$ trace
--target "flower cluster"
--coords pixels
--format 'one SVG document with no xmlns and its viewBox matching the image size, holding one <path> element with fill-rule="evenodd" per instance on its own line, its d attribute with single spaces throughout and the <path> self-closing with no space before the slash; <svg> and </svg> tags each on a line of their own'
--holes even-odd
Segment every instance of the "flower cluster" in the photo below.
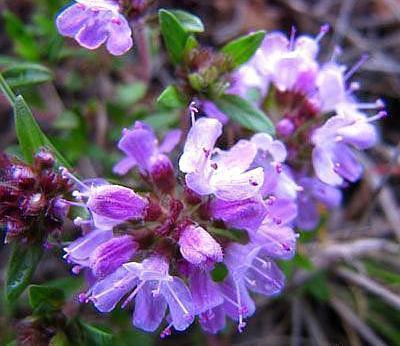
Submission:
<svg viewBox="0 0 400 346">
<path fill-rule="evenodd" d="M 111 312 L 120 301 L 123 308 L 134 302 L 133 325 L 146 331 L 154 331 L 166 322 L 161 337 L 171 334 L 171 328 L 181 331 L 189 327 L 196 317 L 204 330 L 214 334 L 225 327 L 227 317 L 237 322 L 239 331 L 243 330 L 246 318 L 255 313 L 255 305 L 250 293 L 254 292 L 269 296 L 278 294 L 284 286 L 284 276 L 275 262 L 276 258 L 287 260 L 294 256 L 296 235 L 290 225 L 297 213 L 295 201 L 299 189 L 282 163 L 287 153 L 282 143 L 263 133 L 254 135 L 250 140 L 241 140 L 228 150 L 223 150 L 215 146 L 218 138 L 222 133 L 222 125 L 217 119 L 201 118 L 194 121 L 185 141 L 183 152 L 179 159 L 179 171 L 174 168 L 173 161 L 168 155 L 180 141 L 181 133 L 175 130 L 168 133 L 161 144 L 150 127 L 137 121 L 132 128 L 124 130 L 118 146 L 127 156 L 115 166 L 115 173 L 126 174 L 133 168 L 138 169 L 146 191 L 140 192 L 99 179 L 81 182 L 64 169 L 62 174 L 76 182 L 75 205 L 81 205 L 89 211 L 89 219 L 76 218 L 75 223 L 82 228 L 83 235 L 65 247 L 65 259 L 73 265 L 73 273 L 85 270 L 90 273 L 92 285 L 87 292 L 80 294 L 81 302 L 92 302 L 100 312 Z M 215 274 L 223 266 L 228 274 L 222 277 Z"/>
<path fill-rule="evenodd" d="M 235 72 L 229 92 L 248 98 L 248 92 L 256 90 L 260 96 L 257 105 L 265 109 L 275 123 L 278 137 L 285 145 L 288 151 L 288 156 L 286 162 L 296 181 L 302 188 L 302 192 L 298 194 L 299 214 L 295 224 L 304 229 L 312 229 L 316 227 L 319 217 L 316 204 L 321 203 L 330 209 L 339 205 L 341 200 L 341 189 L 349 182 L 356 182 L 362 176 L 362 168 L 354 151 L 371 148 L 377 141 L 377 131 L 372 122 L 386 115 L 385 111 L 379 111 L 376 115 L 368 117 L 366 111 L 383 108 L 383 103 L 380 99 L 373 103 L 360 103 L 353 93 L 360 87 L 358 83 L 349 80 L 364 61 L 364 57 L 352 68 L 348 69 L 336 62 L 336 55 L 327 63 L 322 64 L 318 62 L 319 42 L 329 29 L 326 25 L 321 27 L 319 35 L 314 38 L 306 36 L 295 37 L 294 28 L 289 39 L 284 34 L 277 32 L 267 34 L 261 46 L 250 61 Z M 205 110 L 206 114 L 210 106 L 206 105 Z"/>
<path fill-rule="evenodd" d="M 45 240 L 48 234 L 61 231 L 65 219 L 68 211 L 68 204 L 64 198 L 68 196 L 72 186 L 60 173 L 54 170 L 54 165 L 55 161 L 52 155 L 48 151 L 42 150 L 35 155 L 33 166 L 28 165 L 3 153 L 0 153 L 0 224 L 5 227 L 6 235 L 6 242 L 17 240 L 27 242 L 32 242 Z"/>
</svg>

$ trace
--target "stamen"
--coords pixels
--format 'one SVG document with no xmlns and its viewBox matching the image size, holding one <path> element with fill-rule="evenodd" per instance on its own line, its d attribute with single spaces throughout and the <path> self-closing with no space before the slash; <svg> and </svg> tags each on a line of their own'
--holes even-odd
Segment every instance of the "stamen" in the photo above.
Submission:
<svg viewBox="0 0 400 346">
<path fill-rule="evenodd" d="M 330 59 L 330 62 L 335 63 L 336 63 L 337 60 L 339 56 L 342 52 L 342 50 L 339 46 L 335 46 Z"/>
<path fill-rule="evenodd" d="M 375 115 L 371 117 L 367 118 L 367 122 L 371 122 L 379 120 L 389 115 L 388 114 L 386 111 L 381 111 L 379 112 Z"/>
<path fill-rule="evenodd" d="M 147 281 L 142 281 L 134 290 L 123 303 L 122 302 L 121 308 L 125 308 L 129 303 L 135 297 L 139 291 L 143 286 L 146 282 Z"/>
<path fill-rule="evenodd" d="M 344 76 L 344 79 L 347 80 L 365 63 L 368 60 L 369 56 L 368 54 L 363 54 L 357 63 L 346 72 Z"/>
<path fill-rule="evenodd" d="M 73 181 L 84 190 L 85 190 L 89 187 L 82 182 L 72 174 L 70 173 L 66 167 L 62 167 L 62 165 L 59 169 L 61 173 L 61 175 L 65 178 L 70 179 Z"/>
<path fill-rule="evenodd" d="M 167 281 L 165 283 L 166 285 L 173 297 L 176 301 L 184 313 L 185 315 L 189 315 L 189 312 L 182 302 L 177 296 L 175 290 L 174 292 Z"/>
<path fill-rule="evenodd" d="M 295 42 L 296 31 L 297 31 L 295 26 L 292 26 L 291 29 L 289 44 L 289 50 L 293 51 L 294 50 Z"/>
<path fill-rule="evenodd" d="M 192 125 L 193 126 L 195 122 L 196 121 L 195 116 L 199 111 L 197 107 L 195 102 L 193 101 L 192 101 L 189 106 L 189 110 L 191 119 Z"/>
<path fill-rule="evenodd" d="M 235 283 L 236 289 L 236 295 L 238 308 L 239 320 L 238 326 L 238 330 L 240 333 L 243 332 L 244 328 L 245 328 L 246 324 L 243 320 L 243 313 L 245 313 L 246 309 L 245 307 L 242 307 L 242 305 L 240 293 L 238 283 Z"/>
<path fill-rule="evenodd" d="M 361 110 L 376 109 L 381 109 L 385 107 L 385 103 L 381 99 L 377 99 L 375 102 L 371 103 L 361 103 L 357 104 L 357 109 Z"/>
<path fill-rule="evenodd" d="M 87 208 L 85 204 L 84 203 L 74 202 L 73 201 L 64 200 L 62 201 L 68 205 L 73 206 L 79 207 L 86 208 Z"/>
<path fill-rule="evenodd" d="M 315 39 L 316 42 L 319 42 L 325 35 L 330 29 L 330 28 L 329 24 L 325 24 L 321 26 L 320 31 L 316 38 Z"/>
<path fill-rule="evenodd" d="M 160 338 L 162 338 L 162 339 L 166 337 L 171 335 L 172 331 L 172 325 L 174 324 L 170 323 L 160 334 Z"/>
</svg>

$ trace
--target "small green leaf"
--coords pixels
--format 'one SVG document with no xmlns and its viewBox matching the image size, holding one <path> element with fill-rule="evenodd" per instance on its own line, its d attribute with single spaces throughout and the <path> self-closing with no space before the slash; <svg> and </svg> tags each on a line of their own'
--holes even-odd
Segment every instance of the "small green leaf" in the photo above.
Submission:
<svg viewBox="0 0 400 346">
<path fill-rule="evenodd" d="M 62 155 L 60 154 L 41 130 L 22 96 L 20 95 L 16 97 L 14 105 L 14 115 L 16 131 L 21 151 L 26 161 L 32 163 L 34 154 L 42 147 L 46 147 L 50 149 L 56 157 L 58 162 L 62 165 L 68 167 L 69 165 Z"/>
<path fill-rule="evenodd" d="M 200 32 L 204 32 L 204 26 L 201 20 L 201 19 L 194 15 L 185 11 L 179 10 L 171 10 L 170 12 L 176 17 L 184 29 L 189 32 L 193 32 L 197 33 Z"/>
<path fill-rule="evenodd" d="M 225 264 L 223 263 L 217 263 L 214 268 L 211 272 L 211 276 L 214 282 L 221 282 L 225 279 L 229 272 Z"/>
<path fill-rule="evenodd" d="M 220 97 L 214 101 L 217 106 L 220 110 L 234 121 L 240 124 L 244 127 L 250 130 L 257 132 L 265 132 L 273 135 L 275 133 L 275 129 L 273 124 L 269 118 L 260 110 L 254 107 L 251 103 L 244 99 L 236 95 L 225 94 Z"/>
<path fill-rule="evenodd" d="M 182 96 L 175 85 L 170 85 L 165 89 L 163 91 L 157 99 L 157 103 L 165 107 L 173 109 L 182 108 L 186 106 L 186 102 L 182 99 Z"/>
<path fill-rule="evenodd" d="M 12 250 L 11 256 L 8 265 L 5 291 L 7 300 L 11 302 L 15 301 L 25 289 L 30 282 L 36 268 L 43 254 L 43 250 L 40 244 L 36 244 L 28 246 L 23 246 L 19 244 L 15 244 Z"/>
<path fill-rule="evenodd" d="M 164 41 L 165 45 L 173 63 L 176 64 L 180 63 L 182 60 L 183 54 L 189 34 L 188 33 L 179 21 L 174 14 L 169 11 L 161 9 L 159 12 L 159 19 L 161 31 Z"/>
<path fill-rule="evenodd" d="M 31 306 L 35 313 L 44 313 L 53 311 L 58 310 L 62 307 L 65 300 L 65 296 L 63 291 L 57 288 L 48 286 L 34 285 L 29 286 L 29 301 Z"/>
<path fill-rule="evenodd" d="M 254 54 L 261 44 L 265 36 L 266 32 L 264 31 L 258 31 L 238 38 L 226 44 L 221 50 L 221 52 L 227 55 L 232 59 L 233 67 L 237 67 L 243 64 L 249 60 Z"/>
<path fill-rule="evenodd" d="M 21 63 L 12 65 L 4 70 L 2 73 L 8 84 L 12 87 L 18 87 L 32 85 L 41 83 L 49 81 L 53 79 L 53 74 L 51 70 L 44 66 L 39 64 L 25 63 Z"/>
<path fill-rule="evenodd" d="M 86 323 L 81 320 L 79 320 L 79 325 L 80 325 L 85 342 L 84 345 L 105 346 L 112 345 L 113 343 L 113 335 L 107 331 L 104 330 L 99 327 Z"/>
<path fill-rule="evenodd" d="M 199 46 L 199 44 L 195 37 L 192 35 L 190 35 L 187 40 L 185 46 L 183 55 L 185 58 L 189 55 L 191 51 Z"/>
</svg>

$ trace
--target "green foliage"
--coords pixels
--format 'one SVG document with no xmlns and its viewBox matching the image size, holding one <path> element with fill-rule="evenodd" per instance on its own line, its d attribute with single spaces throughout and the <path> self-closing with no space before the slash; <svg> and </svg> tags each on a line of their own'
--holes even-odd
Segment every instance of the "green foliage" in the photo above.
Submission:
<svg viewBox="0 0 400 346">
<path fill-rule="evenodd" d="M 259 47 L 265 37 L 266 31 L 258 31 L 238 38 L 226 44 L 221 50 L 221 52 L 227 55 L 231 58 L 233 65 L 235 68 L 243 64 L 249 60 L 254 54 Z"/>
<path fill-rule="evenodd" d="M 191 32 L 197 33 L 204 32 L 204 26 L 201 20 L 201 19 L 194 15 L 185 11 L 179 10 L 172 10 L 169 12 L 174 15 L 181 25 L 186 31 Z"/>
<path fill-rule="evenodd" d="M 18 63 L 10 65 L 2 71 L 3 76 L 10 87 L 16 87 L 27 86 L 41 83 L 51 81 L 53 77 L 52 71 L 43 65 L 30 63 Z"/>
<path fill-rule="evenodd" d="M 33 61 L 37 61 L 39 59 L 40 55 L 39 47 L 35 43 L 34 35 L 18 16 L 7 10 L 2 13 L 5 24 L 5 29 L 8 35 L 14 42 L 14 47 L 16 51 L 22 58 Z"/>
<path fill-rule="evenodd" d="M 29 246 L 25 246 L 18 244 L 14 244 L 12 250 L 8 265 L 5 290 L 6 292 L 6 297 L 8 301 L 13 302 L 19 297 L 31 281 L 32 277 L 43 254 L 43 247 L 39 244 L 33 244 Z"/>
<path fill-rule="evenodd" d="M 68 168 L 69 165 L 62 155 L 57 150 L 41 130 L 22 96 L 17 96 L 14 105 L 14 116 L 16 132 L 21 150 L 25 160 L 32 163 L 34 154 L 42 147 L 45 147 L 50 149 L 56 157 L 58 162 Z"/>
<path fill-rule="evenodd" d="M 64 302 L 65 298 L 64 292 L 60 289 L 54 287 L 37 285 L 31 285 L 28 292 L 30 305 L 36 314 L 50 313 L 54 311 L 59 310 L 62 306 Z"/>
<path fill-rule="evenodd" d="M 184 51 L 189 34 L 184 27 L 173 13 L 169 11 L 163 9 L 159 11 L 159 19 L 161 31 L 164 41 L 167 50 L 170 56 L 173 63 L 178 64 L 182 61 Z"/>
<path fill-rule="evenodd" d="M 215 103 L 220 110 L 234 121 L 238 123 L 244 127 L 250 130 L 257 132 L 263 132 L 268 133 L 273 135 L 275 133 L 275 129 L 273 124 L 266 114 L 265 114 L 260 110 L 256 108 L 251 103 L 244 99 L 236 95 L 225 94 L 218 98 L 214 100 Z"/>
<path fill-rule="evenodd" d="M 184 101 L 182 96 L 177 88 L 173 85 L 169 85 L 168 87 L 163 90 L 163 91 L 157 99 L 157 103 L 162 106 L 173 109 L 177 108 L 181 108 L 185 107 L 187 103 Z"/>
<path fill-rule="evenodd" d="M 77 324 L 80 329 L 81 333 L 80 335 L 83 339 L 83 345 L 88 346 L 94 345 L 99 346 L 104 346 L 113 345 L 113 336 L 110 331 L 106 330 L 103 328 L 89 324 L 78 319 Z"/>
</svg>

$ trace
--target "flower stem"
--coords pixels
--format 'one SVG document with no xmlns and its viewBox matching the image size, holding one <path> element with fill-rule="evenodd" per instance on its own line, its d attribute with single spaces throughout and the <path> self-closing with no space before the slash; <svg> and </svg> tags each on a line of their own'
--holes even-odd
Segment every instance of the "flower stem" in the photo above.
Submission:
<svg viewBox="0 0 400 346">
<path fill-rule="evenodd" d="M 3 93 L 11 105 L 13 106 L 15 102 L 16 96 L 11 89 L 2 75 L 1 73 L 0 75 L 0 89 Z"/>
</svg>

